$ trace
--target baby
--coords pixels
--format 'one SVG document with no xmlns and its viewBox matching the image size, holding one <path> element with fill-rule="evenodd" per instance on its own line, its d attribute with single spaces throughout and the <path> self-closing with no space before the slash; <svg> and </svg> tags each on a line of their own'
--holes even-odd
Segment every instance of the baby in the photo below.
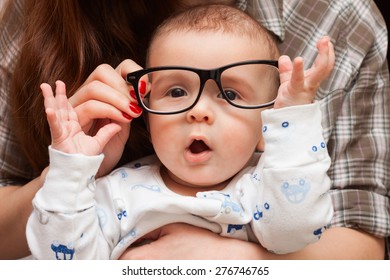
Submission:
<svg viewBox="0 0 390 280">
<path fill-rule="evenodd" d="M 120 167 L 107 176 L 94 180 L 103 158 L 103 147 L 118 130 L 113 122 L 104 127 L 93 137 L 84 134 L 71 106 L 67 101 L 64 84 L 57 81 L 55 97 L 49 84 L 41 85 L 53 142 L 49 148 L 50 166 L 44 185 L 33 200 L 34 210 L 28 222 L 27 237 L 33 257 L 41 259 L 117 259 L 129 246 L 141 244 L 148 233 L 167 224 L 182 222 L 205 228 L 224 236 L 260 243 L 265 248 L 276 253 L 286 253 L 298 250 L 319 239 L 334 214 L 329 194 L 330 181 L 326 173 L 331 163 L 322 134 L 320 105 L 314 101 L 319 84 L 331 73 L 334 61 L 334 51 L 328 37 L 319 40 L 317 60 L 312 68 L 304 72 L 302 58 L 296 58 L 293 63 L 286 55 L 280 57 L 273 37 L 253 19 L 238 9 L 221 5 L 208 5 L 194 8 L 173 16 L 160 25 L 152 39 L 148 53 L 148 68 L 127 75 L 127 81 L 133 86 L 130 94 L 144 112 L 155 154 Z"/>
</svg>

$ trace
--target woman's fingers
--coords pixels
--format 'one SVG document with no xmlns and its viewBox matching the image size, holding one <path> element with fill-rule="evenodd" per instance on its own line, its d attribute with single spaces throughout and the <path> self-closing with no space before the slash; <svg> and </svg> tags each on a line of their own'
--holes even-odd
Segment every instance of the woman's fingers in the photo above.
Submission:
<svg viewBox="0 0 390 280">
<path fill-rule="evenodd" d="M 129 121 L 140 115 L 142 111 L 138 104 L 137 99 L 131 86 L 124 80 L 127 73 L 141 69 L 141 67 L 131 60 L 124 60 L 115 70 L 110 66 L 105 64 L 98 66 L 79 89 L 69 100 L 75 109 L 79 118 L 81 125 L 84 127 L 95 119 L 108 118 L 121 122 Z"/>
<path fill-rule="evenodd" d="M 128 59 L 121 62 L 115 69 L 108 64 L 104 64 L 100 65 L 94 70 L 81 87 L 82 88 L 88 85 L 88 88 L 92 82 L 92 90 L 97 89 L 94 87 L 100 84 L 105 84 L 105 85 L 122 94 L 127 97 L 132 86 L 126 82 L 126 76 L 128 73 L 143 69 L 133 61 Z M 76 101 L 75 99 L 76 105 L 81 103 Z M 95 85 L 94 82 L 101 82 Z"/>
<path fill-rule="evenodd" d="M 91 73 L 87 79 L 83 84 L 82 87 L 89 84 L 94 81 L 98 81 L 111 87 L 119 92 L 123 93 L 126 95 L 128 92 L 129 87 L 125 80 L 118 71 L 109 65 L 107 64 L 101 64 Z"/>
<path fill-rule="evenodd" d="M 79 119 L 81 127 L 86 128 L 86 130 L 89 130 L 88 125 L 92 125 L 92 121 L 98 119 L 108 119 L 122 123 L 126 123 L 131 121 L 132 119 L 140 116 L 141 112 L 135 112 L 130 109 L 130 107 L 127 107 L 128 113 L 119 110 L 114 106 L 108 103 L 96 100 L 90 100 L 81 104 L 74 109 Z"/>
<path fill-rule="evenodd" d="M 119 64 L 116 70 L 121 76 L 125 81 L 126 79 L 127 74 L 142 69 L 142 67 L 141 67 L 131 60 L 128 59 Z M 149 90 L 150 86 L 150 85 L 146 75 L 139 83 L 137 86 L 138 86 L 138 90 L 141 95 L 141 97 Z M 132 96 L 135 100 L 136 100 L 136 96 Z"/>
<path fill-rule="evenodd" d="M 142 67 L 137 64 L 133 61 L 129 59 L 122 61 L 115 69 L 120 76 L 125 80 L 127 74 L 142 69 Z"/>
<path fill-rule="evenodd" d="M 136 100 L 130 96 L 130 90 L 127 91 L 126 95 L 120 91 L 115 88 L 100 81 L 95 80 L 81 87 L 70 99 L 70 103 L 75 107 L 76 107 L 90 100 L 95 100 L 106 103 L 112 105 L 121 111 L 129 111 L 129 106 L 130 102 L 136 103 Z"/>
<path fill-rule="evenodd" d="M 100 128 L 94 137 L 99 143 L 102 147 L 105 147 L 110 140 L 122 129 L 120 125 L 116 123 L 112 122 Z"/>
</svg>

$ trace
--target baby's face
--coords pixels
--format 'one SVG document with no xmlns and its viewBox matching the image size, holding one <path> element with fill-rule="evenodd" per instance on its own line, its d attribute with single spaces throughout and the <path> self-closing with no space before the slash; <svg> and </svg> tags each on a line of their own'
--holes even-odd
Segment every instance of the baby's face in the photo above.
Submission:
<svg viewBox="0 0 390 280">
<path fill-rule="evenodd" d="M 167 170 L 167 181 L 178 183 L 185 186 L 190 190 L 221 189 L 226 185 L 226 181 L 239 172 L 247 163 L 262 140 L 261 129 L 261 109 L 242 109 L 234 107 L 222 98 L 216 98 L 219 92 L 217 85 L 214 81 L 208 79 L 198 103 L 191 109 L 183 113 L 171 115 L 161 115 L 149 114 L 149 123 L 152 142 L 157 155 Z M 244 37 L 225 33 L 205 32 L 194 32 L 175 32 L 160 37 L 154 42 L 150 51 L 149 61 L 150 67 L 173 65 L 209 69 L 241 61 L 260 59 L 269 59 L 269 55 L 261 52 L 262 46 Z M 260 77 L 262 87 L 258 89 L 261 94 L 270 94 L 271 88 L 271 81 L 265 77 Z"/>
</svg>

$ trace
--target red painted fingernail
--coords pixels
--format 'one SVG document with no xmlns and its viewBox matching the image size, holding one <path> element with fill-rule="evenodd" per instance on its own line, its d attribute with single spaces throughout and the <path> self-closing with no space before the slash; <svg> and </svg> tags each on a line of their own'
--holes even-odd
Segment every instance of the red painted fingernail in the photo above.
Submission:
<svg viewBox="0 0 390 280">
<path fill-rule="evenodd" d="M 122 112 L 122 116 L 129 120 L 132 120 L 134 118 L 132 117 L 126 113 L 124 112 Z"/>
<path fill-rule="evenodd" d="M 144 81 L 140 81 L 139 86 L 139 93 L 144 94 L 146 93 L 146 82 Z"/>
<path fill-rule="evenodd" d="M 130 90 L 130 96 L 135 100 L 137 100 L 136 95 L 134 90 L 132 90 L 134 89 Z"/>
<path fill-rule="evenodd" d="M 129 106 L 131 111 L 132 111 L 137 114 L 141 113 L 142 112 L 142 108 L 141 108 L 137 105 L 133 103 L 130 103 Z"/>
</svg>

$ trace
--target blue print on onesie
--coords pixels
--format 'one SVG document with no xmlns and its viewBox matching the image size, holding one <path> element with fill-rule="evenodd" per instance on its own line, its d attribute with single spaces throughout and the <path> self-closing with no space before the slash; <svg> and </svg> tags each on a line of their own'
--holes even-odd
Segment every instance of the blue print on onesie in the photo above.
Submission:
<svg viewBox="0 0 390 280">
<path fill-rule="evenodd" d="M 115 170 L 111 175 L 113 176 L 117 174 L 119 174 L 122 179 L 124 179 L 128 177 L 128 173 L 123 169 L 122 168 Z"/>
<path fill-rule="evenodd" d="M 306 196 L 310 189 L 310 183 L 306 180 L 302 178 L 298 178 L 300 179 L 292 179 L 288 181 L 283 182 L 281 186 L 281 191 L 289 202 L 294 204 L 298 204 L 304 201 Z"/>
<path fill-rule="evenodd" d="M 262 221 L 260 222 L 268 223 L 272 217 L 273 215 L 273 209 L 271 209 L 271 205 L 267 202 L 262 203 L 264 204 L 256 204 L 255 208 L 256 208 L 253 215 L 253 219 L 257 221 Z"/>
<path fill-rule="evenodd" d="M 229 194 L 225 194 L 217 191 L 211 191 L 209 192 L 205 192 L 203 193 L 203 197 L 207 199 L 216 199 L 221 201 L 222 202 L 221 207 L 221 213 L 229 214 L 232 212 L 236 212 L 242 214 L 243 209 L 242 209 L 240 205 L 232 201 Z"/>
<path fill-rule="evenodd" d="M 51 244 L 51 248 L 53 252 L 54 251 L 56 259 L 59 260 L 72 260 L 75 252 L 75 249 L 74 249 L 72 244 L 69 244 L 68 246 L 61 244 L 57 241 L 55 241 Z"/>
<path fill-rule="evenodd" d="M 161 190 L 159 186 L 157 185 L 146 185 L 138 184 L 133 186 L 132 185 L 131 190 L 144 189 L 150 191 L 157 192 L 161 192 Z"/>
<path fill-rule="evenodd" d="M 120 240 L 118 244 L 118 246 L 122 247 L 127 246 L 135 240 L 138 236 L 136 228 L 133 228 L 131 231 L 124 236 Z"/>
</svg>

